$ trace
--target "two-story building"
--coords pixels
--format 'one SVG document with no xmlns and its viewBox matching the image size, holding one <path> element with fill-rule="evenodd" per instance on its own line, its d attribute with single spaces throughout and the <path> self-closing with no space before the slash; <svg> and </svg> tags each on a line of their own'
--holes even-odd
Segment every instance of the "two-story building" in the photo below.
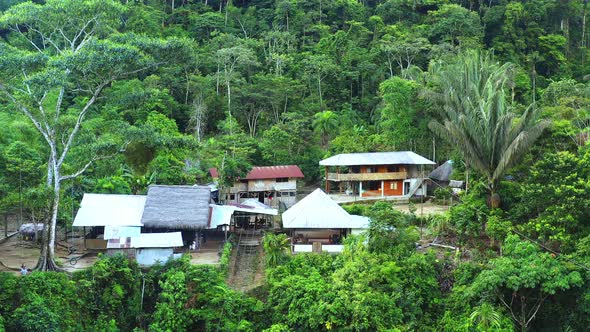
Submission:
<svg viewBox="0 0 590 332">
<path fill-rule="evenodd" d="M 235 182 L 229 190 L 224 190 L 225 201 L 229 203 L 241 203 L 245 200 L 252 198 L 256 198 L 260 202 L 273 207 L 279 207 L 279 203 L 284 203 L 287 208 L 296 203 L 297 187 L 297 180 L 305 177 L 297 165 L 282 165 L 280 166 L 275 166 L 253 167 L 246 177 Z M 212 178 L 217 181 L 218 175 L 217 168 L 209 169 Z"/>
<path fill-rule="evenodd" d="M 424 180 L 428 173 L 426 168 L 430 168 L 435 163 L 411 151 L 398 151 L 396 152 L 383 152 L 340 154 L 320 161 L 320 165 L 325 167 L 325 192 L 330 193 L 343 193 L 360 197 L 390 197 L 394 196 L 407 197 L 426 194 L 426 184 Z"/>
</svg>

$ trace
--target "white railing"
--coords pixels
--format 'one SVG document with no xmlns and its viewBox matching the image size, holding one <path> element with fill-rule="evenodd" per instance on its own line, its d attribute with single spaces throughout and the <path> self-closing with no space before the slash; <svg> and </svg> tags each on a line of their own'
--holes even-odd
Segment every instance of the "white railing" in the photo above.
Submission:
<svg viewBox="0 0 590 332">
<path fill-rule="evenodd" d="M 293 253 L 309 253 L 313 252 L 313 245 L 309 244 L 296 244 L 294 245 L 293 246 Z M 323 252 L 334 253 L 341 253 L 343 250 L 344 246 L 342 245 L 322 245 L 321 247 Z"/>
</svg>

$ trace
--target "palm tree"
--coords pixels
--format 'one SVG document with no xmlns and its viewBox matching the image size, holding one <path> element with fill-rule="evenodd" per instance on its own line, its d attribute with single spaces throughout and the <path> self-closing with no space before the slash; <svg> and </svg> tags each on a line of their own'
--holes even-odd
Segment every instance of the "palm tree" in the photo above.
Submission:
<svg viewBox="0 0 590 332">
<path fill-rule="evenodd" d="M 507 170 L 524 155 L 549 124 L 546 120 L 538 121 L 539 112 L 533 103 L 518 118 L 512 105 L 508 104 L 506 89 L 510 87 L 510 79 L 513 67 L 509 64 L 500 65 L 494 61 L 491 54 L 477 51 L 471 51 L 461 55 L 456 63 L 443 66 L 437 64 L 431 68 L 431 73 L 439 78 L 442 91 L 437 97 L 443 106 L 440 113 L 441 121 L 434 120 L 429 123 L 431 130 L 458 148 L 468 165 L 479 171 L 486 178 L 491 207 L 500 207 L 500 198 L 497 191 L 500 180 Z"/>
<path fill-rule="evenodd" d="M 284 234 L 275 234 L 267 233 L 263 238 L 263 247 L 265 252 L 267 265 L 269 267 L 276 267 L 287 259 L 290 248 L 290 239 Z"/>
<path fill-rule="evenodd" d="M 475 309 L 471 314 L 469 319 L 472 326 L 476 326 L 480 331 L 489 331 L 501 328 L 501 322 L 502 320 L 501 315 L 494 307 L 494 306 L 488 303 L 482 303 L 481 305 L 475 308 Z"/>
<path fill-rule="evenodd" d="M 312 125 L 315 131 L 320 135 L 322 142 L 321 142 L 323 147 L 326 147 L 329 139 L 330 134 L 338 127 L 338 118 L 337 114 L 329 110 L 327 110 L 322 112 L 316 113 L 313 120 Z"/>
</svg>

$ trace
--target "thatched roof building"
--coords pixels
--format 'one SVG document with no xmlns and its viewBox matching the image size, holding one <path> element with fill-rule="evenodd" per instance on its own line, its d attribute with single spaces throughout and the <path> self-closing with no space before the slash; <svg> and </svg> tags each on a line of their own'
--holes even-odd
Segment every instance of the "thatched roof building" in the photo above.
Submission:
<svg viewBox="0 0 590 332">
<path fill-rule="evenodd" d="M 429 174 L 429 178 L 438 181 L 445 182 L 449 182 L 452 174 L 453 170 L 452 160 L 448 160 L 440 166 L 435 169 Z"/>
<path fill-rule="evenodd" d="M 149 187 L 146 201 L 143 213 L 142 220 L 144 227 L 151 228 L 182 230 L 195 230 L 207 228 L 209 220 L 210 208 L 209 209 L 210 197 L 210 188 L 207 186 L 179 186 L 153 185 Z"/>
</svg>

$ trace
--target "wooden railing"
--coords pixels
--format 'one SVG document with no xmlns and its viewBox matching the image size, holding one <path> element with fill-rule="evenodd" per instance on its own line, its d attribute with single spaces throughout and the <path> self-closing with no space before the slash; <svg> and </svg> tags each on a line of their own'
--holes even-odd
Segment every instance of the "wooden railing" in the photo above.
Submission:
<svg viewBox="0 0 590 332">
<path fill-rule="evenodd" d="M 336 173 L 328 173 L 327 180 L 334 181 L 368 181 L 389 180 L 393 180 L 406 179 L 408 176 L 407 172 L 388 172 L 386 173 L 346 173 L 342 174 Z"/>
<path fill-rule="evenodd" d="M 292 182 L 279 182 L 261 183 L 257 183 L 253 181 L 250 181 L 248 187 L 248 191 L 265 191 L 270 190 L 268 191 L 281 190 L 295 190 L 296 188 L 296 183 Z"/>
<path fill-rule="evenodd" d="M 247 183 L 235 183 L 229 190 L 230 193 L 235 193 L 248 191 L 248 187 Z"/>
<path fill-rule="evenodd" d="M 286 190 L 296 190 L 296 182 L 280 182 L 258 183 L 255 181 L 251 181 L 248 183 L 237 183 L 232 186 L 229 190 L 230 193 L 234 193 L 252 191 L 272 191 L 279 190 L 277 191 Z"/>
</svg>

